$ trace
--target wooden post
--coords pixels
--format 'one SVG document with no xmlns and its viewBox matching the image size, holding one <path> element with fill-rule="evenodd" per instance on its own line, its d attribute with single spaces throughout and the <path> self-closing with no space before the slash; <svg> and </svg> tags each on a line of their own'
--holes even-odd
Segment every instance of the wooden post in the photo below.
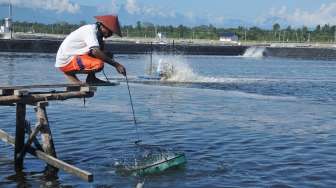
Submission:
<svg viewBox="0 0 336 188">
<path fill-rule="evenodd" d="M 72 165 L 53 157 L 49 155 L 38 149 L 36 149 L 30 146 L 27 146 L 27 152 L 34 156 L 35 156 L 40 159 L 57 168 L 62 169 L 65 171 L 75 175 L 89 182 L 93 182 L 93 174 L 87 171 L 78 168 Z M 14 138 L 4 131 L 0 129 L 0 139 L 6 143 L 11 144 L 9 145 L 15 146 L 15 138 Z"/>
<path fill-rule="evenodd" d="M 38 85 L 18 86 L 0 87 L 0 105 L 12 106 L 16 105 L 16 127 L 15 138 L 11 136 L 4 131 L 0 129 L 0 140 L 10 144 L 15 147 L 14 156 L 15 171 L 18 172 L 22 171 L 23 167 L 25 152 L 27 152 L 46 162 L 47 166 L 44 174 L 48 177 L 52 177 L 57 176 L 58 169 L 62 169 L 65 171 L 73 174 L 87 181 L 92 182 L 93 180 L 93 174 L 87 171 L 78 168 L 72 165 L 58 159 L 57 158 L 52 136 L 47 116 L 46 107 L 49 103 L 46 101 L 57 100 L 65 100 L 73 98 L 93 97 L 97 88 L 86 84 L 81 85 L 75 84 L 54 84 L 50 85 Z M 35 130 L 32 132 L 30 128 L 30 124 L 26 122 L 26 105 L 32 105 L 36 106 L 37 125 Z M 65 91 L 57 91 L 55 90 L 47 92 L 32 92 L 22 89 L 43 88 L 71 87 L 72 86 L 76 86 L 76 90 L 68 89 Z M 43 145 L 42 147 L 36 138 L 36 136 L 40 129 Z M 109 83 L 107 84 L 99 84 L 94 86 L 113 86 L 119 83 Z M 25 132 L 28 132 L 29 137 L 28 138 L 25 146 Z M 35 147 L 31 146 L 34 141 Z M 24 130 L 26 126 L 28 131 Z"/>
<path fill-rule="evenodd" d="M 15 164 L 15 171 L 18 172 L 22 171 L 23 167 L 23 158 L 20 157 L 21 152 L 22 152 L 24 147 L 25 133 L 25 123 L 26 109 L 26 105 L 21 103 L 17 103 L 16 108 L 16 127 L 15 146 L 14 158 Z"/>
<path fill-rule="evenodd" d="M 37 125 L 33 131 L 32 133 L 31 130 L 29 130 L 29 135 L 28 139 L 21 152 L 19 156 L 19 158 L 24 158 L 26 153 L 27 148 L 30 147 L 33 141 L 36 141 L 36 137 L 35 137 L 40 130 L 41 124 L 37 124 Z M 26 129 L 27 131 L 27 126 Z M 30 125 L 29 128 L 30 129 Z"/>
<path fill-rule="evenodd" d="M 42 147 L 45 153 L 53 157 L 57 158 L 55 149 L 49 124 L 46 111 L 46 106 L 48 106 L 48 102 L 38 102 L 36 107 L 36 111 L 37 119 L 38 120 L 40 125 L 41 125 L 41 132 L 42 142 Z M 57 175 L 58 169 L 50 165 L 47 165 L 46 170 L 45 172 L 47 176 L 53 176 Z"/>
</svg>

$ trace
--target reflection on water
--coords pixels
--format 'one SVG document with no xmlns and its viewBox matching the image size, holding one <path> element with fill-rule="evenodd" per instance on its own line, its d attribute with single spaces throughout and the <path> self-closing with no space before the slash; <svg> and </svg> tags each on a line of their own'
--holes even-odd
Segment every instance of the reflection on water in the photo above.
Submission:
<svg viewBox="0 0 336 188">
<path fill-rule="evenodd" d="M 185 153 L 188 162 L 184 169 L 169 172 L 154 176 L 145 177 L 143 187 L 332 187 L 336 186 L 335 133 L 336 113 L 335 104 L 336 82 L 336 67 L 334 62 L 278 59 L 252 59 L 241 57 L 197 56 L 182 56 L 178 58 L 190 67 L 194 77 L 187 75 L 183 78 L 190 78 L 169 83 L 147 82 L 136 82 L 136 77 L 144 74 L 148 57 L 123 55 L 115 57 L 126 66 L 133 81 L 130 85 L 140 132 L 144 144 L 156 144 L 169 148 L 173 147 Z M 82 100 L 75 100 L 51 102 L 47 109 L 57 152 L 60 159 L 94 173 L 95 180 L 92 184 L 60 171 L 58 180 L 50 181 L 44 179 L 40 172 L 44 169 L 44 164 L 35 158 L 28 156 L 25 161 L 25 173 L 21 176 L 13 176 L 13 148 L 0 142 L 0 187 L 19 187 L 23 184 L 27 187 L 135 187 L 141 180 L 132 176 L 122 176 L 116 173 L 115 163 L 124 155 L 133 151 L 136 134 L 132 119 L 127 88 L 123 81 L 120 86 L 99 88 L 94 98 L 89 99 L 85 108 Z M 61 83 L 67 80 L 53 67 L 54 56 L 31 56 L 22 55 L 1 56 L 0 84 L 14 84 Z M 15 107 L 0 107 L 0 128 L 14 134 Z M 34 108 L 29 107 L 27 114 L 29 120 L 35 122 Z M 113 68 L 106 67 L 106 73 L 111 77 L 118 77 Z"/>
</svg>

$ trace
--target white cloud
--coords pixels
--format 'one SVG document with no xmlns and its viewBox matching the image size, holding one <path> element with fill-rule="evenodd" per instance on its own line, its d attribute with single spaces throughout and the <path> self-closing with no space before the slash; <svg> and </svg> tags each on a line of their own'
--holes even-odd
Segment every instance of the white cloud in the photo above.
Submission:
<svg viewBox="0 0 336 188">
<path fill-rule="evenodd" d="M 172 10 L 167 10 L 163 8 L 165 7 L 159 7 L 151 5 L 146 5 L 138 4 L 137 0 L 126 0 L 126 5 L 125 3 L 124 8 L 130 15 L 140 14 L 152 16 L 167 17 L 176 17 L 176 12 Z"/>
<path fill-rule="evenodd" d="M 140 13 L 141 8 L 139 7 L 136 1 L 137 0 L 127 0 L 126 3 L 125 7 L 126 11 L 128 11 L 129 14 L 136 14 Z"/>
<path fill-rule="evenodd" d="M 119 11 L 120 7 L 118 3 L 117 4 L 117 0 L 112 0 L 109 3 L 105 4 L 99 4 L 97 7 L 99 12 L 101 12 L 111 14 L 117 14 Z"/>
<path fill-rule="evenodd" d="M 75 13 L 79 11 L 80 7 L 78 4 L 72 3 L 68 1 L 70 0 L 28 0 L 30 1 L 24 0 L 11 0 L 12 5 L 14 6 L 30 8 L 44 9 L 49 10 L 53 10 L 59 12 L 64 12 Z M 9 1 L 7 0 L 0 0 L 0 4 L 8 4 Z"/>
<path fill-rule="evenodd" d="M 188 19 L 193 20 L 195 17 L 194 13 L 190 11 L 188 11 L 184 13 L 184 17 L 185 15 Z"/>
<path fill-rule="evenodd" d="M 331 3 L 327 4 L 322 4 L 320 8 L 315 11 L 308 11 L 298 8 L 292 12 L 288 11 L 287 7 L 285 6 L 281 7 L 279 10 L 271 9 L 270 14 L 272 16 L 280 17 L 281 18 L 286 20 L 289 24 L 294 25 L 300 26 L 301 25 L 312 26 L 328 24 L 332 24 L 332 25 L 336 24 L 336 2 Z"/>
</svg>

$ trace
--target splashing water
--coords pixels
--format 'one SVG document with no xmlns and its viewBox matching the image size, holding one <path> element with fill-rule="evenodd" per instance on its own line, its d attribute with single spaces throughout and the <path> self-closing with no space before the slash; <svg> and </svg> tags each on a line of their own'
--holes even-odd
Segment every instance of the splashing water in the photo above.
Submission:
<svg viewBox="0 0 336 188">
<path fill-rule="evenodd" d="M 206 76 L 200 75 L 194 71 L 187 61 L 183 56 L 179 55 L 170 55 L 164 54 L 166 55 L 153 54 L 152 69 L 153 74 L 157 76 L 157 70 L 162 71 L 163 67 L 163 65 L 166 65 L 170 70 L 167 77 L 163 78 L 163 80 L 170 82 L 177 82 L 200 83 L 229 83 L 246 82 L 257 81 L 260 79 L 242 78 L 234 78 L 216 77 Z M 149 70 L 148 66 L 146 70 Z"/>
<path fill-rule="evenodd" d="M 251 47 L 247 49 L 243 55 L 243 57 L 261 58 L 264 57 L 265 47 Z"/>
</svg>

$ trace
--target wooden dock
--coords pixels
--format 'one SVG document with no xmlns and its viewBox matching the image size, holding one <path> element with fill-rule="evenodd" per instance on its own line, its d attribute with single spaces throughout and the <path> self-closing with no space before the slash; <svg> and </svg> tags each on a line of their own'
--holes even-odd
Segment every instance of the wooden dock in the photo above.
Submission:
<svg viewBox="0 0 336 188">
<path fill-rule="evenodd" d="M 14 146 L 14 163 L 16 172 L 22 172 L 24 160 L 26 153 L 28 153 L 48 163 L 44 172 L 46 176 L 57 176 L 58 170 L 61 169 L 69 173 L 76 175 L 86 181 L 91 182 L 93 181 L 93 174 L 87 171 L 80 169 L 57 158 L 47 114 L 46 108 L 49 104 L 49 101 L 62 100 L 66 100 L 74 98 L 89 98 L 94 96 L 94 92 L 97 90 L 97 86 L 114 86 L 120 83 L 108 83 L 106 84 L 93 85 L 81 84 L 59 84 L 37 85 L 13 86 L 4 86 L 0 87 L 0 106 L 16 106 L 16 126 L 15 137 L 13 137 L 4 131 L 0 129 L 0 139 L 5 142 Z M 30 128 L 30 123 L 26 121 L 26 106 L 29 105 L 35 106 L 36 118 L 37 121 L 34 128 Z M 42 144 L 41 145 L 36 137 L 40 132 Z M 38 89 L 53 89 L 50 91 L 32 91 Z M 25 135 L 27 133 L 27 138 Z"/>
</svg>

